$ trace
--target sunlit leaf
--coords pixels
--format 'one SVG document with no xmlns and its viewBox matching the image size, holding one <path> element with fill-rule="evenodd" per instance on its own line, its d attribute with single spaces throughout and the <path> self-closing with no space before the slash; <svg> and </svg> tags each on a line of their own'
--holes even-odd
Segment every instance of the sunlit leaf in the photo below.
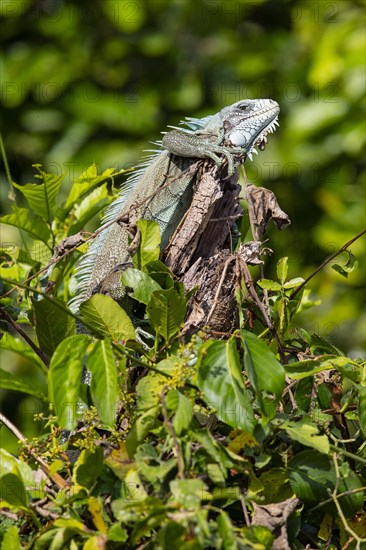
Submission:
<svg viewBox="0 0 366 550">
<path fill-rule="evenodd" d="M 287 278 L 288 268 L 288 257 L 283 257 L 278 261 L 277 266 L 277 276 L 282 286 L 284 284 Z"/>
<path fill-rule="evenodd" d="M 22 476 L 15 457 L 4 449 L 0 448 L 0 462 L 1 466 L 0 481 L 0 498 L 4 500 L 7 503 L 18 508 L 24 509 L 28 509 L 28 499 Z"/>
<path fill-rule="evenodd" d="M 21 546 L 19 534 L 18 529 L 15 525 L 11 525 L 13 526 L 8 527 L 6 531 L 4 533 L 0 548 L 2 550 L 21 550 Z"/>
<path fill-rule="evenodd" d="M 117 405 L 117 370 L 111 342 L 107 337 L 106 339 L 95 342 L 92 349 L 89 354 L 87 362 L 87 366 L 92 375 L 91 382 L 91 392 L 92 400 L 97 409 L 98 414 L 101 421 L 108 426 L 113 427 L 115 422 L 116 409 Z"/>
<path fill-rule="evenodd" d="M 278 282 L 267 279 L 261 279 L 257 281 L 258 286 L 268 291 L 280 292 L 281 290 L 281 286 Z"/>
<path fill-rule="evenodd" d="M 23 194 L 27 201 L 31 211 L 50 223 L 52 219 L 56 203 L 57 196 L 64 177 L 64 175 L 49 174 L 40 169 L 40 165 L 33 165 L 37 168 L 38 173 L 35 177 L 41 180 L 43 183 L 31 183 L 23 185 L 19 185 L 14 182 L 13 185 Z"/>
<path fill-rule="evenodd" d="M 285 370 L 265 342 L 251 332 L 242 330 L 240 333 L 244 352 L 244 366 L 260 404 L 263 414 L 271 419 L 275 414 L 277 405 L 283 391 L 285 382 Z"/>
<path fill-rule="evenodd" d="M 135 330 L 131 320 L 125 311 L 119 306 L 115 300 L 108 296 L 99 294 L 96 294 L 89 299 L 81 304 L 80 309 L 80 313 L 89 328 L 98 336 L 107 336 L 115 340 L 127 341 L 129 339 L 135 339 Z"/>
<path fill-rule="evenodd" d="M 140 244 L 133 258 L 133 263 L 136 268 L 141 269 L 148 263 L 158 260 L 160 255 L 160 246 L 161 238 L 159 226 L 157 222 L 150 220 L 139 220 L 137 224 L 140 234 Z"/>
<path fill-rule="evenodd" d="M 100 447 L 96 447 L 93 451 L 85 450 L 82 451 L 75 464 L 73 470 L 73 481 L 77 484 L 90 490 L 98 478 L 101 472 L 103 465 L 103 452 Z"/>
<path fill-rule="evenodd" d="M 122 284 L 127 287 L 133 289 L 133 292 L 129 292 L 129 296 L 130 296 L 138 301 L 147 305 L 150 301 L 152 292 L 156 290 L 161 290 L 160 286 L 155 280 L 145 273 L 137 269 L 128 268 L 122 273 L 121 280 Z"/>
<path fill-rule="evenodd" d="M 74 429 L 77 419 L 77 407 L 79 392 L 79 388 L 84 361 L 85 352 L 90 342 L 90 337 L 84 334 L 80 334 L 72 337 L 65 338 L 59 345 L 52 356 L 49 373 L 49 397 L 54 406 L 55 412 L 58 418 L 59 425 L 68 430 Z"/>
<path fill-rule="evenodd" d="M 151 298 L 147 306 L 146 311 L 151 324 L 158 334 L 168 341 L 178 332 L 184 320 L 186 311 L 187 299 L 181 296 L 173 289 L 168 289 L 166 290 L 158 290 L 152 293 Z"/>
<path fill-rule="evenodd" d="M 166 397 L 166 402 L 168 409 L 175 411 L 173 419 L 173 426 L 177 435 L 180 435 L 183 430 L 187 429 L 192 419 L 193 415 L 193 411 L 192 406 L 190 400 L 177 390 L 173 389 L 169 391 Z"/>
<path fill-rule="evenodd" d="M 224 422 L 235 428 L 240 428 L 252 434 L 256 423 L 253 409 L 245 386 L 238 355 L 236 348 L 236 341 L 232 339 L 226 342 L 220 341 L 208 341 L 202 346 L 198 363 L 198 384 L 200 389 L 204 394 L 206 403 L 215 410 L 217 417 Z"/>
<path fill-rule="evenodd" d="M 295 422 L 287 421 L 279 423 L 279 427 L 287 432 L 291 439 L 297 441 L 303 445 L 314 448 L 321 453 L 329 454 L 330 448 L 328 437 L 325 435 L 320 435 L 318 427 L 307 416 Z"/>
<path fill-rule="evenodd" d="M 11 225 L 16 227 L 24 231 L 34 239 L 39 240 L 47 244 L 51 236 L 51 232 L 46 222 L 41 217 L 31 213 L 27 208 L 21 208 L 14 206 L 12 206 L 13 213 L 0 217 L 0 223 Z"/>
</svg>

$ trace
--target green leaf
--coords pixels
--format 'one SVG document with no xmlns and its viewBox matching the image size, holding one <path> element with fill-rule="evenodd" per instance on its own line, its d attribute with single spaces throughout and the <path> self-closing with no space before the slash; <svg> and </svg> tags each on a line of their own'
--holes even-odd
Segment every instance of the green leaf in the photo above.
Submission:
<svg viewBox="0 0 366 550">
<path fill-rule="evenodd" d="M 135 339 L 135 330 L 131 320 L 125 311 L 119 306 L 117 302 L 110 297 L 105 295 L 97 294 L 81 304 L 80 311 L 82 318 L 87 323 L 87 328 L 93 331 L 97 337 L 106 336 L 116 340 L 126 341 L 130 339 Z"/>
<path fill-rule="evenodd" d="M 150 483 L 163 482 L 169 472 L 176 467 L 177 459 L 173 458 L 168 459 L 165 457 L 159 457 L 153 445 L 146 443 L 139 446 L 134 457 L 139 473 L 143 475 Z"/>
<path fill-rule="evenodd" d="M 144 270 L 147 274 L 159 284 L 161 288 L 166 289 L 174 287 L 174 280 L 173 276 L 168 267 L 159 260 L 156 260 L 145 265 Z"/>
<path fill-rule="evenodd" d="M 244 353 L 244 366 L 253 387 L 255 391 L 263 414 L 269 418 L 273 418 L 275 414 L 278 403 L 283 391 L 285 383 L 285 370 L 268 346 L 257 336 L 251 332 L 242 330 L 240 332 Z"/>
<path fill-rule="evenodd" d="M 284 429 L 290 437 L 292 439 L 306 446 L 314 448 L 320 453 L 329 454 L 330 450 L 330 447 L 328 439 L 326 435 L 319 435 L 319 429 L 307 416 L 295 422 L 286 421 L 278 426 L 280 429 Z"/>
<path fill-rule="evenodd" d="M 77 220 L 68 230 L 68 235 L 72 235 L 78 232 L 100 211 L 111 202 L 112 198 L 109 196 L 107 184 L 104 184 L 93 191 L 79 203 L 75 205 L 73 212 L 73 217 Z"/>
<path fill-rule="evenodd" d="M 64 175 L 60 175 L 48 174 L 41 170 L 39 165 L 33 165 L 40 172 L 35 177 L 42 180 L 42 183 L 31 183 L 23 185 L 19 185 L 13 182 L 13 184 L 23 195 L 27 200 L 30 210 L 34 212 L 49 223 L 52 221 L 53 213 L 55 208 L 57 196 L 64 177 Z"/>
<path fill-rule="evenodd" d="M 242 429 L 252 434 L 256 423 L 252 406 L 245 386 L 238 355 L 236 348 L 236 342 L 233 338 L 226 342 L 218 341 L 207 341 L 201 348 L 198 363 L 198 383 L 200 390 L 204 393 L 206 402 L 213 408 L 216 409 L 216 414 L 218 418 L 232 427 Z"/>
<path fill-rule="evenodd" d="M 119 542 L 126 542 L 128 538 L 128 535 L 125 529 L 123 529 L 119 523 L 115 523 L 115 524 L 111 526 L 108 530 L 108 541 Z"/>
<path fill-rule="evenodd" d="M 15 525 L 11 525 L 5 532 L 1 543 L 1 550 L 21 550 L 21 546 L 18 529 Z"/>
<path fill-rule="evenodd" d="M 153 292 L 150 300 L 147 306 L 146 312 L 152 326 L 158 334 L 168 341 L 178 332 L 185 317 L 187 303 L 187 299 L 181 296 L 173 289 L 169 289 L 167 290 L 160 290 Z"/>
<path fill-rule="evenodd" d="M 0 498 L 4 500 L 7 503 L 18 508 L 24 509 L 28 509 L 28 498 L 17 459 L 11 454 L 4 449 L 0 447 L 0 463 L 1 467 L 0 482 Z"/>
<path fill-rule="evenodd" d="M 121 281 L 124 286 L 132 288 L 133 292 L 129 292 L 129 296 L 130 296 L 136 300 L 147 305 L 151 298 L 152 292 L 158 290 L 162 290 L 159 284 L 147 274 L 137 269 L 129 268 L 122 272 Z"/>
<path fill-rule="evenodd" d="M 85 351 L 90 343 L 90 337 L 81 333 L 80 335 L 69 337 L 62 341 L 56 349 L 51 360 L 49 374 L 49 396 L 51 403 L 53 403 L 58 420 L 60 426 L 68 430 L 74 430 L 77 419 L 77 406 L 81 376 L 83 367 Z"/>
<path fill-rule="evenodd" d="M 283 284 L 283 288 L 287 290 L 295 288 L 305 281 L 304 280 L 302 277 L 296 277 L 298 278 L 294 278 L 288 281 Z"/>
<path fill-rule="evenodd" d="M 134 457 L 133 456 L 140 442 L 143 441 L 148 433 L 159 425 L 158 416 L 160 412 L 160 406 L 156 406 L 149 409 L 145 412 L 139 416 L 133 425 L 127 437 L 126 442 L 126 449 L 130 457 Z"/>
<path fill-rule="evenodd" d="M 242 530 L 243 536 L 244 548 L 250 550 L 272 550 L 275 537 L 268 528 L 260 525 L 253 525 L 249 527 L 244 527 Z"/>
<path fill-rule="evenodd" d="M 12 206 L 13 213 L 0 217 L 0 223 L 2 223 L 14 226 L 28 233 L 33 239 L 43 241 L 46 245 L 51 236 L 51 232 L 47 224 L 41 217 L 31 213 L 27 208 L 19 208 L 15 206 Z"/>
<path fill-rule="evenodd" d="M 348 250 L 347 249 L 348 257 L 347 262 L 343 265 L 338 264 L 336 263 L 331 265 L 332 269 L 334 270 L 343 276 L 343 277 L 348 278 L 348 274 L 355 270 L 358 266 L 358 262 L 354 255 Z"/>
<path fill-rule="evenodd" d="M 119 441 L 118 446 L 114 446 L 104 460 L 104 463 L 112 470 L 116 477 L 123 480 L 131 469 L 135 469 L 136 467 L 135 462 L 131 459 L 130 459 L 126 449 L 126 445 L 124 441 Z"/>
<path fill-rule="evenodd" d="M 135 267 L 142 270 L 147 263 L 158 260 L 160 255 L 160 246 L 161 238 L 159 226 L 157 222 L 150 220 L 139 220 L 137 223 L 140 233 L 140 245 L 136 253 L 133 258 L 133 262 Z"/>
<path fill-rule="evenodd" d="M 111 178 L 114 173 L 114 169 L 110 168 L 105 170 L 102 174 L 98 175 L 97 172 L 97 168 L 95 164 L 90 165 L 79 177 L 75 179 L 67 199 L 64 209 L 67 211 L 75 204 L 79 204 L 81 198 L 85 196 L 92 188 L 98 185 L 104 181 Z"/>
<path fill-rule="evenodd" d="M 333 264 L 332 263 L 331 268 L 345 278 L 348 278 L 348 273 L 344 268 L 344 267 L 339 264 Z"/>
<path fill-rule="evenodd" d="M 314 381 L 313 377 L 308 377 L 300 380 L 296 385 L 294 395 L 294 399 L 296 404 L 299 409 L 303 411 L 308 412 L 310 408 L 312 400 L 312 392 Z M 318 400 L 319 398 L 319 393 L 320 387 L 325 387 L 321 385 L 318 388 Z M 328 408 L 327 406 L 323 408 Z"/>
<path fill-rule="evenodd" d="M 87 450 L 83 450 L 74 465 L 72 478 L 75 483 L 90 490 L 92 489 L 100 475 L 103 467 L 103 452 L 101 447 L 96 447 L 93 451 Z"/>
<path fill-rule="evenodd" d="M 30 346 L 22 340 L 13 336 L 12 334 L 5 332 L 2 337 L 0 341 L 0 348 L 6 350 L 14 352 L 25 358 L 33 364 L 41 368 L 41 370 L 45 372 L 45 366 L 43 362 L 40 358 Z"/>
<path fill-rule="evenodd" d="M 311 334 L 311 340 L 310 349 L 313 354 L 318 355 L 322 353 L 334 354 L 335 355 L 343 356 L 344 354 L 335 346 L 322 337 L 317 334 Z"/>
<path fill-rule="evenodd" d="M 83 535 L 88 534 L 89 530 L 84 524 L 76 519 L 70 518 L 59 518 L 61 519 L 56 519 L 53 524 L 56 527 L 64 528 L 70 533 L 78 534 Z"/>
<path fill-rule="evenodd" d="M 288 472 L 283 468 L 273 468 L 266 471 L 258 478 L 264 489 L 260 492 L 261 504 L 269 504 L 281 502 L 289 498 L 294 494 L 289 484 L 288 477 Z"/>
<path fill-rule="evenodd" d="M 170 482 L 170 488 L 173 501 L 179 504 L 188 510 L 198 509 L 202 500 L 209 500 L 213 497 L 206 491 L 206 487 L 203 481 L 199 479 L 176 479 Z"/>
<path fill-rule="evenodd" d="M 56 297 L 51 299 L 42 299 L 38 301 L 32 300 L 34 315 L 36 332 L 40 348 L 46 353 L 50 358 L 59 344 L 65 338 L 75 333 L 75 320 L 67 313 L 67 305 Z"/>
<path fill-rule="evenodd" d="M 168 392 L 166 399 L 167 408 L 176 412 L 173 419 L 173 426 L 176 433 L 180 435 L 182 431 L 188 428 L 193 416 L 193 411 L 192 406 L 190 400 L 177 390 L 173 389 Z"/>
<path fill-rule="evenodd" d="M 106 339 L 95 342 L 87 360 L 87 366 L 92 375 L 91 382 L 91 394 L 92 400 L 97 409 L 100 420 L 108 426 L 113 427 L 115 422 L 116 409 L 118 392 L 117 381 L 117 371 L 114 356 L 110 339 Z"/>
<path fill-rule="evenodd" d="M 282 286 L 284 284 L 287 278 L 288 270 L 288 257 L 283 257 L 278 261 L 277 266 L 277 276 Z"/>
<path fill-rule="evenodd" d="M 263 278 L 257 281 L 258 286 L 262 287 L 261 288 L 269 291 L 280 292 L 282 287 L 279 283 L 268 279 Z"/>
<path fill-rule="evenodd" d="M 166 521 L 159 531 L 157 539 L 159 543 L 159 547 L 163 550 L 172 550 L 172 541 L 174 541 L 175 548 L 179 548 L 184 549 L 185 543 L 185 538 L 186 530 L 184 526 L 179 523 L 175 521 Z"/>
<path fill-rule="evenodd" d="M 290 363 L 284 366 L 287 375 L 293 379 L 299 379 L 308 377 L 322 371 L 331 370 L 335 369 L 339 370 L 348 365 L 353 365 L 353 361 L 347 357 L 341 356 L 334 356 L 327 354 L 325 354 L 314 359 Z M 356 368 L 359 365 L 355 364 Z"/>
<path fill-rule="evenodd" d="M 360 426 L 363 433 L 366 438 L 366 387 L 361 385 L 358 385 L 358 413 Z"/>
<path fill-rule="evenodd" d="M 219 515 L 217 519 L 217 525 L 219 534 L 222 540 L 222 546 L 223 550 L 237 550 L 238 546 L 236 538 L 234 532 L 234 528 L 229 516 L 226 512 L 222 510 Z"/>
<path fill-rule="evenodd" d="M 0 369 L 0 388 L 5 389 L 17 391 L 31 395 L 44 402 L 48 404 L 48 399 L 46 394 L 38 387 L 37 389 L 38 383 L 34 382 L 31 386 L 27 381 L 22 381 L 19 376 L 19 373 L 15 376 L 7 371 Z"/>
<path fill-rule="evenodd" d="M 320 454 L 313 450 L 308 450 L 299 453 L 291 460 L 288 466 L 289 478 L 290 484 L 297 497 L 307 506 L 313 506 L 329 499 L 329 492 L 333 491 L 337 482 L 335 469 L 329 458 L 324 454 Z M 338 482 L 337 494 L 362 488 L 363 484 L 357 475 L 344 463 L 339 470 L 340 478 Z M 343 511 L 347 517 L 353 517 L 357 511 L 361 509 L 363 505 L 364 495 L 362 491 L 353 494 L 349 494 L 339 498 L 339 502 Z M 322 511 L 330 513 L 334 516 L 338 516 L 338 512 L 333 504 L 328 504 L 323 506 Z"/>
</svg>

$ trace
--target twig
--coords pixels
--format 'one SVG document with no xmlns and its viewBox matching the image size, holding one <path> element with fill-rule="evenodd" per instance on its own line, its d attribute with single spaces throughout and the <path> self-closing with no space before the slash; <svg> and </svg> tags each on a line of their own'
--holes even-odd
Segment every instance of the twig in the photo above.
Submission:
<svg viewBox="0 0 366 550">
<path fill-rule="evenodd" d="M 225 263 L 223 271 L 216 291 L 212 307 L 211 308 L 207 317 L 206 323 L 207 325 L 212 316 L 216 308 L 220 293 L 221 289 L 223 285 L 228 267 L 231 262 L 232 262 L 233 258 L 231 256 Z"/>
<path fill-rule="evenodd" d="M 184 464 L 181 447 L 179 442 L 177 438 L 172 424 L 169 418 L 165 399 L 164 388 L 159 399 L 161 399 L 163 415 L 167 430 L 168 430 L 173 440 L 173 442 L 176 452 L 177 458 L 178 472 L 178 476 L 180 479 L 184 479 Z"/>
<path fill-rule="evenodd" d="M 47 369 L 49 368 L 49 360 L 42 350 L 41 350 L 23 330 L 11 317 L 1 306 L 0 309 L 0 316 L 14 328 L 23 338 L 29 345 L 37 355 L 43 362 Z"/>
<path fill-rule="evenodd" d="M 309 275 L 297 288 L 295 288 L 291 294 L 289 299 L 292 300 L 301 289 L 324 267 L 337 256 L 343 252 L 347 250 L 347 248 L 362 236 L 366 233 L 366 229 L 362 231 L 343 245 L 339 250 L 331 255 L 326 259 L 316 268 L 314 272 Z"/>
<path fill-rule="evenodd" d="M 244 164 L 242 164 L 242 169 L 244 181 L 244 187 L 245 197 L 247 201 L 249 218 L 251 230 L 252 235 L 255 242 L 259 241 L 257 229 L 254 223 L 255 216 L 253 204 L 250 194 L 247 193 L 247 188 L 249 183 L 247 177 L 245 170 Z M 263 296 L 266 309 L 269 315 L 269 297 L 267 289 L 263 289 Z M 259 265 L 261 279 L 265 278 L 264 277 L 264 270 L 263 263 Z"/>
<path fill-rule="evenodd" d="M 331 498 L 333 501 L 343 525 L 345 530 L 351 535 L 356 542 L 357 540 L 356 546 L 356 550 L 361 550 L 361 542 L 366 542 L 366 538 L 362 538 L 358 536 L 358 534 L 353 531 L 348 524 L 345 517 L 342 509 L 339 503 L 339 495 L 337 495 L 338 488 L 340 479 L 339 467 L 337 459 L 337 454 L 335 451 L 332 456 L 335 469 L 336 477 L 336 481 L 334 489 L 331 494 Z"/>
<path fill-rule="evenodd" d="M 260 310 L 263 316 L 265 322 L 268 328 L 275 339 L 277 343 L 280 356 L 283 363 L 286 363 L 286 358 L 283 351 L 282 344 L 276 331 L 269 316 L 265 307 L 261 301 L 255 289 L 253 281 L 246 262 L 242 261 L 242 267 L 244 274 L 244 278 L 249 294 Z"/>
<path fill-rule="evenodd" d="M 1 133 L 0 134 L 0 149 L 3 159 L 5 170 L 5 171 L 10 188 L 11 192 L 13 192 L 13 187 L 11 174 L 9 166 L 5 149 Z"/>
<path fill-rule="evenodd" d="M 340 498 L 344 496 L 347 496 L 358 493 L 358 492 L 362 492 L 366 490 L 366 486 L 363 487 L 351 490 L 344 491 L 343 493 L 339 493 L 336 498 Z M 320 508 L 328 504 L 334 500 L 331 496 L 330 498 L 321 502 L 308 510 L 309 513 L 315 511 Z"/>
<path fill-rule="evenodd" d="M 295 400 L 294 396 L 291 389 L 292 384 L 292 380 L 290 383 L 290 380 L 287 375 L 286 377 L 286 381 L 288 384 L 287 388 L 286 386 L 287 393 L 288 391 L 290 401 L 291 403 L 292 411 L 293 411 L 297 408 L 297 404 Z M 297 380 L 296 382 L 298 382 Z M 284 395 L 284 392 L 283 393 Z"/>
<path fill-rule="evenodd" d="M 366 464 L 366 459 L 363 458 L 350 452 L 343 449 L 332 444 L 330 444 L 330 449 L 331 449 L 338 453 L 342 454 L 347 457 L 359 462 Z"/>
<path fill-rule="evenodd" d="M 61 489 L 66 489 L 69 485 L 58 473 L 50 474 L 49 465 L 31 449 L 26 438 L 22 432 L 4 415 L 0 412 L 0 420 L 15 436 L 18 440 L 22 442 L 27 451 L 32 457 L 40 466 L 41 470 Z"/>
<path fill-rule="evenodd" d="M 247 527 L 251 527 L 251 523 L 246 505 L 246 501 L 244 496 L 243 493 L 240 493 L 239 497 L 241 504 L 243 512 L 245 523 Z"/>
</svg>

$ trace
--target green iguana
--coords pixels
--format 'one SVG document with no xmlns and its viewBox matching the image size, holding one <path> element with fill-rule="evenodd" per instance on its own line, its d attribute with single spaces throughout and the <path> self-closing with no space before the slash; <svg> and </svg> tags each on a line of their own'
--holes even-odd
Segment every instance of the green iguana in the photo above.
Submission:
<svg viewBox="0 0 366 550">
<path fill-rule="evenodd" d="M 120 281 L 122 271 L 131 258 L 129 247 L 130 228 L 140 219 L 156 220 L 160 228 L 162 237 L 161 247 L 165 248 L 191 203 L 194 181 L 197 174 L 197 160 L 202 159 L 212 159 L 217 165 L 227 159 L 229 175 L 233 174 L 236 165 L 242 162 L 248 156 L 251 160 L 256 145 L 262 151 L 267 141 L 267 133 L 275 130 L 279 109 L 278 103 L 269 99 L 257 100 L 242 100 L 222 109 L 217 114 L 200 119 L 188 118 L 182 122 L 187 128 L 175 128 L 165 134 L 161 142 L 156 143 L 158 150 L 151 155 L 128 180 L 121 195 L 111 204 L 104 219 L 104 225 L 80 263 L 77 274 L 78 285 L 75 296 L 70 303 L 70 308 L 76 313 L 79 309 L 80 304 L 96 293 L 107 294 L 118 301 L 122 299 L 125 293 Z"/>
</svg>

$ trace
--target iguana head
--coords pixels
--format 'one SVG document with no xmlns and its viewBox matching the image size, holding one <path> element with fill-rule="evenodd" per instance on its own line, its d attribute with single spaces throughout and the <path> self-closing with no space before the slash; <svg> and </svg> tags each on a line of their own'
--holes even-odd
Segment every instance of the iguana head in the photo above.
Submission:
<svg viewBox="0 0 366 550">
<path fill-rule="evenodd" d="M 222 109 L 218 114 L 219 121 L 214 115 L 209 121 L 204 129 L 209 131 L 219 124 L 224 132 L 222 145 L 242 148 L 251 159 L 253 152 L 257 153 L 255 146 L 258 146 L 260 150 L 264 149 L 267 142 L 267 134 L 273 132 L 278 124 L 277 120 L 280 109 L 276 101 L 269 99 L 259 99 L 257 100 L 242 100 Z"/>
</svg>

